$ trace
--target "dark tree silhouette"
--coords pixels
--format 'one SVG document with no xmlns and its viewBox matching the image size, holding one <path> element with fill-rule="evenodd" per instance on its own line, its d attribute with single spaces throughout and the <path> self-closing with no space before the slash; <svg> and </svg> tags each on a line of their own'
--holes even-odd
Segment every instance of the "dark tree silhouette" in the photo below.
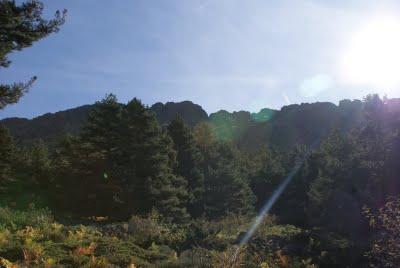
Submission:
<svg viewBox="0 0 400 268">
<path fill-rule="evenodd" d="M 12 63 L 8 58 L 9 54 L 14 51 L 18 51 L 30 46 L 35 42 L 59 30 L 59 28 L 65 21 L 66 10 L 62 11 L 57 11 L 54 18 L 49 20 L 44 19 L 42 16 L 44 5 L 39 1 L 35 0 L 26 2 L 19 5 L 14 1 L 8 0 L 0 0 L 0 67 L 6 68 Z M 16 83 L 9 85 L 0 84 L 0 110 L 10 104 L 16 103 L 25 92 L 29 89 L 36 79 L 36 77 L 32 77 L 28 82 L 22 83 Z"/>
</svg>

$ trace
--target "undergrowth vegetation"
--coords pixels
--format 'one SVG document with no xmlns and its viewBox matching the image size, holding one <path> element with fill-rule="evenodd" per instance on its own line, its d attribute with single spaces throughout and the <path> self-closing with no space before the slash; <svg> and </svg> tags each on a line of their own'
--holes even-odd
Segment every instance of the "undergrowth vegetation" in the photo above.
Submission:
<svg viewBox="0 0 400 268">
<path fill-rule="evenodd" d="M 1 266 L 7 267 L 305 267 L 396 267 L 400 260 L 398 252 L 398 216 L 400 209 L 397 198 L 387 199 L 396 192 L 398 168 L 399 137 L 398 110 L 393 110 L 393 104 L 372 95 L 363 101 L 365 122 L 346 135 L 333 128 L 324 138 L 318 148 L 311 152 L 286 189 L 248 242 L 239 247 L 256 213 L 271 196 L 296 163 L 310 150 L 301 145 L 288 152 L 265 148 L 253 153 L 242 151 L 234 144 L 216 140 L 206 123 L 190 129 L 179 116 L 165 128 L 159 126 L 154 116 L 139 100 L 135 99 L 125 105 L 119 104 L 113 94 L 98 103 L 86 126 L 78 136 L 66 136 L 54 151 L 50 152 L 45 144 L 40 142 L 28 148 L 15 144 L 7 130 L 0 127 L 0 154 L 7 157 L 0 161 L 0 247 Z"/>
<path fill-rule="evenodd" d="M 24 211 L 13 210 L 3 206 L 0 210 L 0 246 L 1 266 L 6 267 L 185 267 L 237 267 L 245 265 L 245 267 L 259 267 L 260 262 L 264 267 L 313 267 L 311 261 L 304 252 L 299 252 L 299 257 L 290 257 L 286 255 L 297 249 L 286 248 L 288 243 L 294 246 L 303 247 L 302 243 L 309 247 L 313 246 L 311 241 L 303 241 L 306 231 L 290 225 L 277 225 L 274 218 L 270 217 L 266 219 L 250 244 L 242 248 L 238 248 L 238 241 L 250 223 L 249 218 L 243 217 L 231 216 L 215 221 L 201 220 L 183 225 L 178 225 L 162 223 L 156 212 L 151 213 L 147 218 L 133 216 L 128 222 L 113 223 L 95 222 L 85 225 L 71 225 L 58 223 L 47 209 L 31 209 Z"/>
</svg>

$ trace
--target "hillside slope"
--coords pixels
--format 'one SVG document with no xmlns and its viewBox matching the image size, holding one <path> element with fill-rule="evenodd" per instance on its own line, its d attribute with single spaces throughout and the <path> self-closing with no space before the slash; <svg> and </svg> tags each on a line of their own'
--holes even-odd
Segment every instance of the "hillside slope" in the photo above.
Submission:
<svg viewBox="0 0 400 268">
<path fill-rule="evenodd" d="M 278 111 L 265 108 L 258 113 L 251 113 L 246 111 L 232 112 L 221 110 L 208 116 L 202 107 L 189 101 L 179 102 L 156 103 L 150 107 L 161 126 L 165 126 L 178 115 L 189 125 L 193 127 L 200 122 L 208 122 L 217 139 L 235 143 L 241 148 L 248 151 L 253 151 L 262 146 L 272 146 L 282 149 L 289 149 L 297 145 L 309 145 L 326 133 L 334 127 L 344 131 L 360 121 L 362 106 L 362 102 L 357 100 L 343 100 L 337 105 L 326 102 L 295 104 L 283 107 Z M 36 140 L 41 139 L 50 144 L 54 144 L 59 138 L 67 133 L 76 134 L 86 121 L 88 115 L 93 105 L 86 105 L 55 113 L 49 113 L 32 119 L 16 118 L 8 118 L 0 121 L 4 125 L 9 128 L 16 141 L 22 144 L 29 144 Z"/>
<path fill-rule="evenodd" d="M 65 134 L 74 134 L 78 132 L 84 124 L 93 105 L 85 105 L 74 108 L 54 113 L 48 113 L 32 119 L 20 118 L 7 118 L 0 121 L 0 123 L 9 128 L 16 141 L 22 144 L 30 144 L 36 140 L 41 139 L 50 144 L 52 144 Z M 150 108 L 155 114 L 161 126 L 162 125 L 168 124 L 178 113 L 186 123 L 192 126 L 202 121 L 207 120 L 208 116 L 201 106 L 188 101 L 175 103 L 169 102 L 165 104 L 157 103 L 150 107 Z"/>
</svg>

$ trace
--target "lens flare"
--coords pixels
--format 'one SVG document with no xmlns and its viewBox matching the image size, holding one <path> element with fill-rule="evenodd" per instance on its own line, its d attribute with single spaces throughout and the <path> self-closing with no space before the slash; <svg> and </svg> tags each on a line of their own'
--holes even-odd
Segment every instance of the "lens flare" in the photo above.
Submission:
<svg viewBox="0 0 400 268">
<path fill-rule="evenodd" d="M 245 244 L 249 241 L 261 223 L 272 207 L 276 202 L 287 186 L 293 179 L 304 163 L 319 144 L 320 139 L 312 144 L 308 150 L 303 157 L 297 160 L 295 166 L 291 171 L 285 178 L 273 193 L 269 199 L 267 199 L 264 205 L 252 223 L 250 227 L 246 233 L 240 241 L 236 250 L 234 254 L 231 259 L 233 264 L 236 259 L 237 255 L 244 244 Z"/>
</svg>

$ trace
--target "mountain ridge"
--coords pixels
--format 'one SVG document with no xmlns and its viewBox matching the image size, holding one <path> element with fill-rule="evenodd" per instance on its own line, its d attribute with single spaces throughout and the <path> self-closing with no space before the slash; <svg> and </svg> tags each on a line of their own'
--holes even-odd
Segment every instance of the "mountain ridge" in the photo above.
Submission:
<svg viewBox="0 0 400 268">
<path fill-rule="evenodd" d="M 233 142 L 240 148 L 253 151 L 262 146 L 273 146 L 286 149 L 301 144 L 307 145 L 333 127 L 344 129 L 359 122 L 362 106 L 362 102 L 358 100 L 342 100 L 338 105 L 328 102 L 303 103 L 284 106 L 279 110 L 264 108 L 257 113 L 252 113 L 244 110 L 231 112 L 223 110 L 208 114 L 201 106 L 190 101 L 174 102 L 168 102 L 164 103 L 158 102 L 148 107 L 154 113 L 160 125 L 165 126 L 178 115 L 192 128 L 200 122 L 207 122 L 218 140 Z M 86 121 L 88 114 L 95 104 L 89 104 L 53 113 L 49 113 L 30 119 L 14 117 L 2 119 L 0 123 L 9 128 L 17 143 L 28 145 L 39 139 L 43 140 L 49 144 L 55 144 L 60 137 L 68 133 L 77 134 Z"/>
</svg>

